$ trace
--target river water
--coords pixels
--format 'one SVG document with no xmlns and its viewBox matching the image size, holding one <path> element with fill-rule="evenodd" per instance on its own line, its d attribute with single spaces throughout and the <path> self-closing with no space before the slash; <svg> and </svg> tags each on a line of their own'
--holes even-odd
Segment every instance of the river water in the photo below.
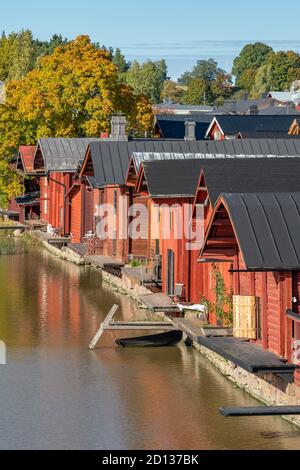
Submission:
<svg viewBox="0 0 300 470">
<path fill-rule="evenodd" d="M 88 343 L 113 303 L 120 304 L 119 319 L 139 319 L 145 314 L 128 298 L 115 293 L 101 282 L 99 273 L 88 268 L 81 268 L 57 259 L 39 248 L 30 248 L 23 254 L 12 256 L 0 256 L 0 338 L 7 344 L 7 366 L 0 366 L 0 449 L 169 449 L 300 449 L 300 431 L 279 418 L 251 418 L 227 420 L 217 414 L 219 406 L 256 406 L 256 401 L 236 388 L 196 352 L 183 346 L 175 348 L 140 350 L 120 350 L 115 348 L 112 335 L 107 333 L 99 349 L 94 352 L 88 351 Z"/>
</svg>

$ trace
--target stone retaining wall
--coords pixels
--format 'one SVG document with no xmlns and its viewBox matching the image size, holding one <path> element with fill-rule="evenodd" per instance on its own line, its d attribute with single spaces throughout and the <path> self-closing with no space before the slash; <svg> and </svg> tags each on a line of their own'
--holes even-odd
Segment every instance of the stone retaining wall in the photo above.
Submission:
<svg viewBox="0 0 300 470">
<path fill-rule="evenodd" d="M 280 384 L 276 382 L 276 386 L 268 381 L 267 376 L 262 377 L 258 375 L 250 373 L 228 361 L 219 355 L 201 345 L 194 343 L 194 347 L 204 356 L 225 376 L 232 382 L 258 400 L 268 406 L 291 406 L 300 405 L 300 397 L 297 396 L 298 388 L 295 384 L 288 384 L 285 391 L 281 390 Z M 294 417 L 284 417 L 284 419 L 300 427 L 300 417 Z M 272 374 L 268 374 L 273 376 L 274 381 L 276 377 Z M 269 380 L 272 381 L 270 376 Z"/>
</svg>

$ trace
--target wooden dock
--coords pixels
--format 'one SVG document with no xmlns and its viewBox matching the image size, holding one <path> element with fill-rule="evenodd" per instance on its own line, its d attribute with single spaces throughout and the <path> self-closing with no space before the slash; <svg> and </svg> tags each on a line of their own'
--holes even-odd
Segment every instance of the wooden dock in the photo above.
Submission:
<svg viewBox="0 0 300 470">
<path fill-rule="evenodd" d="M 8 225 L 0 225 L 0 230 L 7 231 L 24 231 L 28 229 L 28 227 L 24 225 L 14 225 L 16 226 Z"/>
<path fill-rule="evenodd" d="M 172 331 L 177 329 L 172 321 L 160 322 L 140 321 L 136 321 L 130 322 L 120 321 L 114 322 L 113 319 L 119 307 L 118 305 L 114 305 L 108 314 L 105 320 L 101 324 L 99 329 L 95 336 L 90 343 L 89 348 L 90 350 L 94 350 L 96 347 L 105 331 L 144 331 L 162 331 L 160 332 L 168 331 Z"/>
<path fill-rule="evenodd" d="M 300 416 L 300 406 L 283 406 L 265 407 L 261 407 L 231 408 L 220 408 L 219 413 L 226 418 L 231 417 L 261 417 L 284 416 Z"/>
</svg>

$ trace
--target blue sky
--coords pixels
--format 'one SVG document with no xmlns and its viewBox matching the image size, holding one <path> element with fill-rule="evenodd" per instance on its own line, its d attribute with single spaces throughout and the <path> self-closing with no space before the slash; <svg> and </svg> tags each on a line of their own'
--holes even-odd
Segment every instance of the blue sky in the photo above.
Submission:
<svg viewBox="0 0 300 470">
<path fill-rule="evenodd" d="M 286 5 L 269 0 L 254 0 L 242 2 L 235 0 L 215 0 L 211 2 L 199 0 L 105 0 L 51 0 L 47 1 L 35 0 L 10 0 L 1 5 L 0 14 L 0 28 L 7 32 L 30 28 L 36 37 L 47 40 L 55 31 L 71 38 L 79 34 L 88 34 L 95 40 L 108 46 L 121 47 L 129 58 L 142 60 L 148 57 L 155 59 L 166 56 L 171 66 L 171 75 L 179 72 L 179 68 L 189 64 L 201 55 L 219 55 L 221 64 L 228 67 L 235 50 L 242 46 L 231 42 L 252 40 L 279 41 L 278 48 L 293 48 L 290 44 L 285 45 L 283 41 L 296 41 L 300 44 L 299 22 L 300 16 L 300 0 L 290 0 Z M 201 41 L 212 41 L 216 43 L 214 47 L 210 44 L 205 46 Z M 227 47 L 222 41 L 231 41 Z"/>
</svg>

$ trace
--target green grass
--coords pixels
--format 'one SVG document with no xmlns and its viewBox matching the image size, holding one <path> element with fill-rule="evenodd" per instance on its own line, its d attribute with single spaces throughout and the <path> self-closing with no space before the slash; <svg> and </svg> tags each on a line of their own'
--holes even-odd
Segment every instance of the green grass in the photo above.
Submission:
<svg viewBox="0 0 300 470">
<path fill-rule="evenodd" d="M 14 255 L 20 252 L 20 247 L 18 246 L 13 238 L 0 238 L 0 255 Z"/>
</svg>

